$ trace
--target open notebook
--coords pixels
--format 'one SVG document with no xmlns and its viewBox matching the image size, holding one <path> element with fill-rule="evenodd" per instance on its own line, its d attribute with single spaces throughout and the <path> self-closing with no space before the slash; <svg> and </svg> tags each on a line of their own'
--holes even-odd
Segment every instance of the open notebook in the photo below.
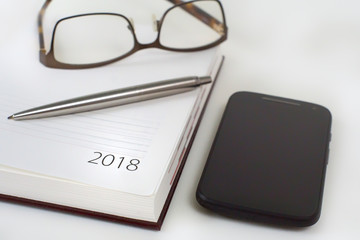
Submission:
<svg viewBox="0 0 360 240">
<path fill-rule="evenodd" d="M 52 118 L 24 121 L 11 121 L 6 118 L 14 112 L 57 101 L 108 90 L 178 77 L 211 75 L 214 81 L 224 59 L 217 54 L 217 48 L 195 53 L 175 53 L 156 50 L 147 50 L 136 54 L 128 59 L 104 67 L 82 70 L 61 70 L 46 68 L 38 62 L 37 40 L 34 35 L 36 24 L 35 20 L 37 11 L 33 11 L 11 26 L 12 34 L 5 35 L 0 46 L 0 69 L 2 76 L 0 87 L 0 197 L 6 199 L 119 221 L 160 229 L 164 217 L 167 209 L 210 93 L 214 83 L 201 86 L 197 90 L 172 96 L 96 111 Z"/>
</svg>

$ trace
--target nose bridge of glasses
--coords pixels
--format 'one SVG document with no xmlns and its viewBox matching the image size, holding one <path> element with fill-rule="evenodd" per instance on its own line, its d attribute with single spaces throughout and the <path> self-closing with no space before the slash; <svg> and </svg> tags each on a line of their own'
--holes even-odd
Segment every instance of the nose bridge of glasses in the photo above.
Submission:
<svg viewBox="0 0 360 240">
<path fill-rule="evenodd" d="M 130 21 L 134 30 L 136 37 L 136 38 L 140 45 L 145 47 L 149 47 L 151 46 L 153 42 L 155 42 L 158 36 L 158 31 L 159 21 L 157 20 L 155 15 L 153 13 L 152 17 L 152 21 L 150 23 L 149 19 L 146 21 L 142 21 L 136 22 L 134 23 L 131 19 Z"/>
</svg>

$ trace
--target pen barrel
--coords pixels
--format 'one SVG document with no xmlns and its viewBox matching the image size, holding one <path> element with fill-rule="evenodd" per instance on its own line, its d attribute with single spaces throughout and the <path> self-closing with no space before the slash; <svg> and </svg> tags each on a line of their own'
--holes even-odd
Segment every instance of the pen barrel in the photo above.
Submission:
<svg viewBox="0 0 360 240">
<path fill-rule="evenodd" d="M 108 91 L 100 93 L 79 97 L 54 103 L 34 108 L 14 114 L 11 118 L 15 120 L 22 120 L 40 118 L 50 117 L 69 114 L 89 111 L 112 107 L 142 101 L 158 98 L 190 91 L 196 88 L 197 86 L 211 82 L 211 77 L 188 77 L 186 78 L 181 78 L 156 82 L 142 85 Z"/>
</svg>

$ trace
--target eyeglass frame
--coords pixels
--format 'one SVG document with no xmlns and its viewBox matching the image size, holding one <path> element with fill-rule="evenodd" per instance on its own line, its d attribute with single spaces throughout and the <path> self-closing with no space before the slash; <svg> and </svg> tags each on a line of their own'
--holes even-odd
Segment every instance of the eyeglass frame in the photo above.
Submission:
<svg viewBox="0 0 360 240">
<path fill-rule="evenodd" d="M 51 68 L 70 69 L 81 69 L 98 67 L 113 63 L 129 56 L 140 50 L 151 48 L 155 48 L 178 52 L 191 52 L 204 50 L 216 46 L 227 39 L 228 29 L 226 23 L 224 10 L 219 0 L 194 0 L 185 2 L 181 0 L 166 0 L 175 4 L 175 5 L 166 10 L 160 19 L 161 20 L 156 20 L 157 38 L 152 42 L 143 44 L 138 41 L 135 33 L 135 29 L 132 22 L 125 16 L 120 14 L 105 12 L 91 13 L 75 15 L 63 18 L 57 21 L 52 33 L 51 42 L 49 51 L 46 53 L 43 29 L 43 20 L 46 9 L 52 0 L 46 0 L 41 9 L 38 15 L 38 29 L 40 50 L 39 51 L 39 58 L 41 63 L 46 66 Z M 134 39 L 134 46 L 130 51 L 118 57 L 108 60 L 96 63 L 82 64 L 73 64 L 63 63 L 56 60 L 54 54 L 54 39 L 57 26 L 61 22 L 73 18 L 85 16 L 93 16 L 95 15 L 110 15 L 122 17 L 124 19 L 129 23 L 128 27 L 132 34 Z M 160 40 L 161 27 L 166 16 L 172 9 L 196 2 L 200 2 L 203 1 L 213 1 L 218 3 L 223 17 L 223 22 L 219 21 L 194 5 L 192 8 L 182 8 L 196 17 L 219 33 L 222 36 L 217 40 L 209 44 L 200 47 L 179 49 L 180 48 L 172 48 L 161 45 Z"/>
</svg>

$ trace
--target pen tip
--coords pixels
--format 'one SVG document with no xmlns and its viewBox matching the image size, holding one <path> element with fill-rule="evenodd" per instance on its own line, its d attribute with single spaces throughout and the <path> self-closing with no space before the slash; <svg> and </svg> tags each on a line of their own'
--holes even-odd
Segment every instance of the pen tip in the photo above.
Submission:
<svg viewBox="0 0 360 240">
<path fill-rule="evenodd" d="M 14 115 L 12 115 L 8 117 L 9 120 L 14 119 Z"/>
</svg>

